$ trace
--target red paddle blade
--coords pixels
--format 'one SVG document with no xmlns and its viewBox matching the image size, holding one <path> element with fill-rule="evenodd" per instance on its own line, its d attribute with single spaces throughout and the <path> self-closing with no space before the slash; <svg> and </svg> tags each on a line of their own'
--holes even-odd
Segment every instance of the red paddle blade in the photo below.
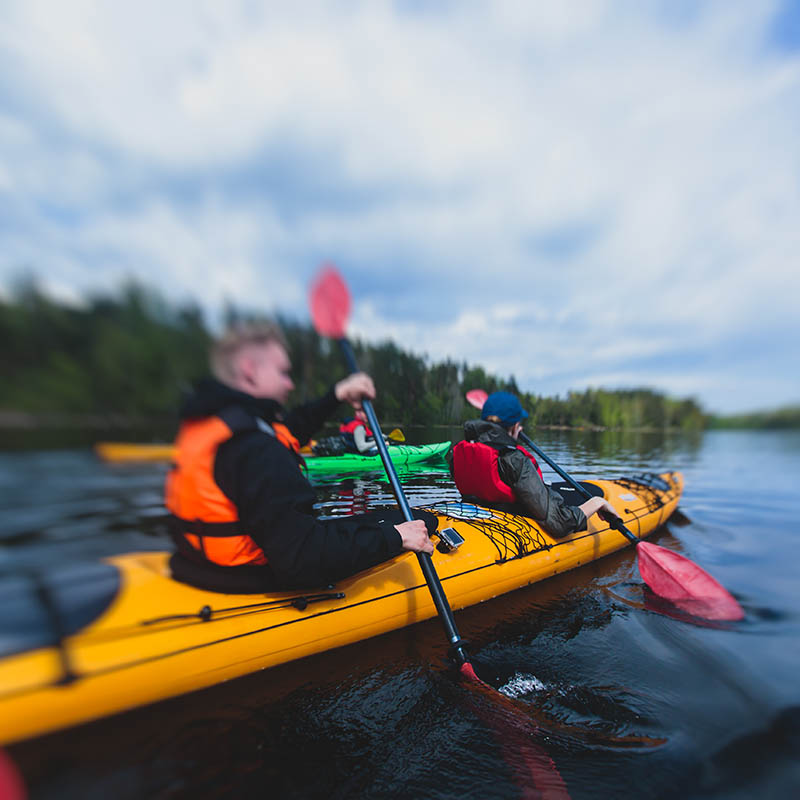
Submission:
<svg viewBox="0 0 800 800">
<path fill-rule="evenodd" d="M 514 780 L 518 787 L 522 798 L 533 800 L 571 800 L 563 779 L 549 754 L 533 740 L 533 735 L 536 731 L 529 718 L 508 698 L 480 679 L 469 662 L 464 662 L 458 670 L 468 680 L 476 683 L 481 690 L 491 697 L 493 702 L 489 708 L 476 706 L 477 713 L 490 727 L 497 731 L 504 761 L 510 766 Z"/>
<path fill-rule="evenodd" d="M 311 287 L 310 294 L 310 305 L 312 318 L 315 329 L 322 336 L 337 339 L 344 338 L 350 311 L 351 300 L 348 288 L 336 267 L 331 263 L 324 263 L 320 269 Z"/>
<path fill-rule="evenodd" d="M 486 391 L 482 389 L 471 389 L 465 395 L 467 400 L 471 405 L 480 410 L 483 406 L 488 398 L 488 395 Z"/>
<path fill-rule="evenodd" d="M 695 616 L 713 620 L 742 620 L 746 614 L 734 597 L 708 573 L 683 555 L 648 542 L 638 542 L 637 549 L 639 570 L 643 579 L 656 594 L 672 602 L 680 608 Z"/>
<path fill-rule="evenodd" d="M 470 662 L 464 662 L 459 669 L 460 673 L 469 680 L 487 687 L 492 688 L 478 677 L 473 668 Z"/>
<path fill-rule="evenodd" d="M 0 797 L 4 800 L 25 800 L 27 794 L 23 780 L 17 768 L 9 756 L 0 748 Z"/>
</svg>

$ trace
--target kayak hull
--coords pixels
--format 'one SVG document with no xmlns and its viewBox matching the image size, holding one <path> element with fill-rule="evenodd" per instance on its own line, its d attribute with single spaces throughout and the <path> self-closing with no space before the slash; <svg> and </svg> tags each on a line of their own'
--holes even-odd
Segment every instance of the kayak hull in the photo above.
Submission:
<svg viewBox="0 0 800 800">
<path fill-rule="evenodd" d="M 437 614 L 415 556 L 411 552 L 319 591 L 230 596 L 197 589 L 170 579 L 167 552 L 125 554 L 105 560 L 119 572 L 119 586 L 107 608 L 92 621 L 57 642 L 0 658 L 0 744 L 18 741 L 174 696 L 411 625 Z M 454 528 L 465 540 L 456 551 L 434 553 L 433 561 L 453 610 L 464 608 L 596 560 L 627 545 L 625 538 L 594 517 L 587 530 L 556 541 L 529 519 L 464 503 L 441 503 L 431 507 L 439 518 L 439 529 Z M 664 473 L 657 488 L 627 482 L 593 481 L 637 536 L 644 537 L 664 523 L 677 506 L 684 482 L 680 473 Z M 300 594 L 309 599 L 306 606 L 296 600 Z"/>
</svg>

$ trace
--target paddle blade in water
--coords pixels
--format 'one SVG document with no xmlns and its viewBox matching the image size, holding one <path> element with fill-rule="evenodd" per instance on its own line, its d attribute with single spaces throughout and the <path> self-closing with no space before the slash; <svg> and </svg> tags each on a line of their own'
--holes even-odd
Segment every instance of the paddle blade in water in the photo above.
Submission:
<svg viewBox="0 0 800 800">
<path fill-rule="evenodd" d="M 313 323 L 317 332 L 322 336 L 338 339 L 344 338 L 350 311 L 351 300 L 348 288 L 335 266 L 330 263 L 325 263 L 320 269 L 312 285 L 310 293 L 310 305 Z"/>
<path fill-rule="evenodd" d="M 461 664 L 458 671 L 467 679 L 480 684 L 489 688 L 492 688 L 479 678 L 475 672 L 470 662 L 467 661 Z"/>
<path fill-rule="evenodd" d="M 464 662 L 459 669 L 462 676 L 478 686 L 479 691 L 491 699 L 492 705 L 486 706 L 477 703 L 473 706 L 479 717 L 497 732 L 497 739 L 500 744 L 503 759 L 511 768 L 512 777 L 518 788 L 520 797 L 532 800 L 570 800 L 570 796 L 564 781 L 551 757 L 534 739 L 537 730 L 529 718 L 514 701 L 499 692 L 479 678 L 470 662 Z"/>
<path fill-rule="evenodd" d="M 488 397 L 488 395 L 486 391 L 482 389 L 475 389 L 467 391 L 466 395 L 467 401 L 473 406 L 478 409 L 482 409 Z"/>
<path fill-rule="evenodd" d="M 696 616 L 714 620 L 740 620 L 744 618 L 744 611 L 734 597 L 710 575 L 695 563 L 680 554 L 648 542 L 639 542 L 637 546 L 638 564 L 642 578 L 656 594 L 672 602 L 680 608 Z"/>
</svg>

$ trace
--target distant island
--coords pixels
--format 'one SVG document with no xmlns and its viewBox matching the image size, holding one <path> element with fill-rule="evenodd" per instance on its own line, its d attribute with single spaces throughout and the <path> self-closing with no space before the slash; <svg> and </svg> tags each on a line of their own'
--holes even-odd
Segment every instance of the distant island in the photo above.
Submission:
<svg viewBox="0 0 800 800">
<path fill-rule="evenodd" d="M 708 422 L 708 427 L 718 429 L 763 429 L 776 430 L 800 428 L 800 405 L 794 405 L 768 411 L 755 412 L 744 414 L 724 416 L 710 416 Z"/>
<path fill-rule="evenodd" d="M 8 299 L 0 299 L 0 331 L 5 353 L 0 365 L 0 427 L 12 427 L 22 421 L 31 426 L 49 421 L 113 419 L 161 419 L 174 417 L 183 391 L 207 371 L 207 350 L 212 336 L 199 305 L 169 305 L 155 290 L 132 283 L 113 296 L 97 295 L 78 307 L 57 301 L 41 292 L 33 279 L 19 283 Z M 380 390 L 375 409 L 382 419 L 403 425 L 457 425 L 476 414 L 463 398 L 467 389 L 506 390 L 517 393 L 530 413 L 530 424 L 540 427 L 610 429 L 800 428 L 800 407 L 736 416 L 711 416 L 692 398 L 675 399 L 648 388 L 571 390 L 565 398 L 540 396 L 520 391 L 513 376 L 504 378 L 487 373 L 482 367 L 446 360 L 439 363 L 409 352 L 388 341 L 376 343 L 353 342 L 360 365 L 373 376 Z M 310 325 L 282 318 L 292 357 L 295 389 L 289 405 L 322 395 L 343 374 L 340 352 L 318 336 Z M 237 310 L 229 306 L 226 314 L 228 322 L 243 318 Z"/>
</svg>

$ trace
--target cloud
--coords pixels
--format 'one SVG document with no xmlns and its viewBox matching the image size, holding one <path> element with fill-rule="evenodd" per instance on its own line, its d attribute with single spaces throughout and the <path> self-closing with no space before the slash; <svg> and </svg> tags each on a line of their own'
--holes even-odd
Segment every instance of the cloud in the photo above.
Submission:
<svg viewBox="0 0 800 800">
<path fill-rule="evenodd" d="M 696 394 L 715 409 L 733 410 L 800 400 L 800 365 L 793 350 L 773 344 L 798 340 L 800 169 L 800 57 L 789 7 L 775 3 L 623 3 L 587 0 L 577 8 L 516 2 L 419 4 L 410 2 L 275 4 L 193 2 L 118 4 L 85 1 L 66 5 L 21 0 L 6 3 L 0 19 L 0 235 L 0 285 L 6 287 L 21 267 L 32 266 L 63 294 L 113 286 L 129 274 L 159 284 L 171 298 L 195 297 L 212 312 L 226 299 L 304 315 L 307 283 L 321 259 L 336 259 L 352 285 L 355 301 L 353 332 L 375 339 L 391 336 L 406 347 L 514 374 L 522 388 L 563 392 L 588 385 L 655 385 L 670 392 Z M 759 342 L 758 382 L 737 373 L 735 354 L 744 342 Z"/>
</svg>

